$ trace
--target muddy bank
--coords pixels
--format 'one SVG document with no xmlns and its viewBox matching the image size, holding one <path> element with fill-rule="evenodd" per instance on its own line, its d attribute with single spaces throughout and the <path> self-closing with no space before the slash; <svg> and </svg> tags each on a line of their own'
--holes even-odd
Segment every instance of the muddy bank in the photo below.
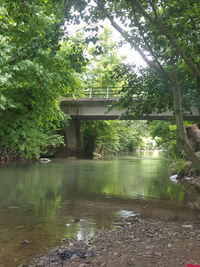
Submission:
<svg viewBox="0 0 200 267">
<path fill-rule="evenodd" d="M 168 266 L 173 267 L 182 266 L 186 266 L 186 263 L 200 264 L 200 220 L 192 223 L 190 222 L 170 222 L 162 220 L 145 220 L 137 217 L 127 218 L 126 221 L 116 222 L 117 229 L 100 231 L 95 239 L 86 242 L 80 241 L 62 240 L 62 246 L 54 248 L 46 255 L 39 257 L 31 262 L 31 264 L 26 266 L 42 267 L 51 266 L 90 267 L 97 266 L 118 267 L 135 266 L 139 267 L 148 266 Z"/>
</svg>

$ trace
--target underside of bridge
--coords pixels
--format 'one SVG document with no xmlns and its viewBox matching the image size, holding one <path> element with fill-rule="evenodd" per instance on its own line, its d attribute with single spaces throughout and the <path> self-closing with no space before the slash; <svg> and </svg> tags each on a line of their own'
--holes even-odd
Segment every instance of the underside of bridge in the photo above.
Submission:
<svg viewBox="0 0 200 267">
<path fill-rule="evenodd" d="M 145 114 L 139 117 L 135 117 L 130 115 L 126 116 L 122 116 L 124 110 L 118 107 L 110 108 L 113 103 L 117 101 L 117 99 L 98 99 L 100 98 L 95 99 L 91 98 L 87 99 L 76 99 L 76 100 L 68 98 L 69 99 L 64 99 L 61 103 L 61 109 L 67 114 L 71 116 L 70 125 L 66 128 L 65 133 L 65 141 L 67 145 L 67 153 L 70 156 L 76 156 L 83 155 L 84 153 L 83 138 L 80 130 L 81 126 L 81 120 L 114 120 L 118 119 L 129 120 L 166 120 L 170 118 L 174 117 L 173 112 L 171 111 L 167 111 L 161 114 L 151 113 L 153 114 Z M 185 115 L 185 120 L 200 121 L 200 115 L 198 107 L 192 107 L 191 112 Z M 134 100 L 133 103 L 134 106 Z"/>
</svg>

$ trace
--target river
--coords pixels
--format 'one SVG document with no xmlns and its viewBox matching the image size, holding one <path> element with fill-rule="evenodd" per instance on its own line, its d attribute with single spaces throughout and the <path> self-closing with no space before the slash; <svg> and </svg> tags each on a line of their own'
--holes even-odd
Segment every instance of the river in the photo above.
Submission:
<svg viewBox="0 0 200 267">
<path fill-rule="evenodd" d="M 37 255 L 46 253 L 47 249 L 59 244 L 63 238 L 75 238 L 80 239 L 93 237 L 98 229 L 112 229 L 119 216 L 126 216 L 132 212 L 141 214 L 142 217 L 165 217 L 169 220 L 200 220 L 200 193 L 191 188 L 186 188 L 180 184 L 172 183 L 169 179 L 170 172 L 169 163 L 164 153 L 154 152 L 141 152 L 130 155 L 119 156 L 111 159 L 86 160 L 68 159 L 54 160 L 49 163 L 34 162 L 30 163 L 12 163 L 0 166 L 0 267 L 17 266 L 28 261 Z"/>
</svg>

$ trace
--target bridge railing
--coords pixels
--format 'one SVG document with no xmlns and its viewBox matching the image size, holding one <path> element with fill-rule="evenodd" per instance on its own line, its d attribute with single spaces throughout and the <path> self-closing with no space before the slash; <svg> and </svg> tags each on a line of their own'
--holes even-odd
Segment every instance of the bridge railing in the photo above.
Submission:
<svg viewBox="0 0 200 267">
<path fill-rule="evenodd" d="M 123 88 L 119 87 L 92 87 L 84 90 L 84 96 L 82 97 L 89 98 L 107 98 L 105 99 L 116 97 L 120 97 L 122 94 L 121 89 Z"/>
</svg>

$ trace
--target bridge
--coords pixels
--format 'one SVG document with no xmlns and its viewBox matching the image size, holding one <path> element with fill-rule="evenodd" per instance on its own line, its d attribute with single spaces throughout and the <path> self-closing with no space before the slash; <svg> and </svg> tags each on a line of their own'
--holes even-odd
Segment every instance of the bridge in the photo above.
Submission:
<svg viewBox="0 0 200 267">
<path fill-rule="evenodd" d="M 77 153 L 83 151 L 83 144 L 82 137 L 80 131 L 81 124 L 81 120 L 114 120 L 118 119 L 129 120 L 166 120 L 173 117 L 173 111 L 167 111 L 159 114 L 155 113 L 149 114 L 143 114 L 142 116 L 136 117 L 132 115 L 123 115 L 125 110 L 115 105 L 112 109 L 111 106 L 120 100 L 118 99 L 122 94 L 120 90 L 122 88 L 112 87 L 105 87 L 103 88 L 90 88 L 84 91 L 84 95 L 80 98 L 72 99 L 74 98 L 66 98 L 61 101 L 61 109 L 72 118 L 70 125 L 65 131 L 65 135 L 67 146 L 69 151 Z M 190 113 L 184 115 L 184 119 L 187 120 L 200 121 L 200 113 L 198 107 L 192 107 Z M 133 104 L 139 101 L 137 99 L 133 99 Z"/>
</svg>

